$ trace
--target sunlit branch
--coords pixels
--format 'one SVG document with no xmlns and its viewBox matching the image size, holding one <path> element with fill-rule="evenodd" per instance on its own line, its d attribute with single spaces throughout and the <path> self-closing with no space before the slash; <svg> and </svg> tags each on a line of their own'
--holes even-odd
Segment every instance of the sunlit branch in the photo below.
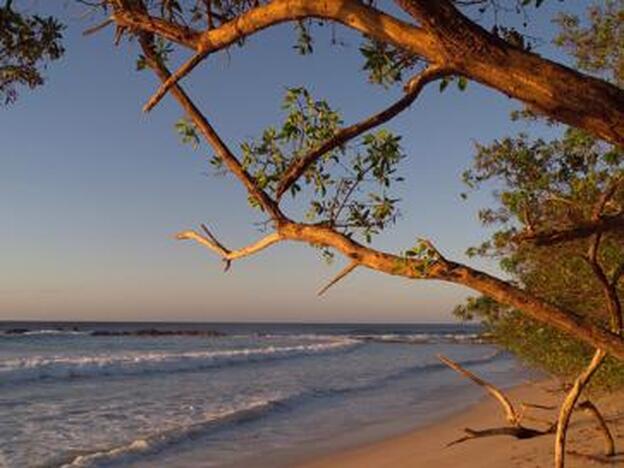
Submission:
<svg viewBox="0 0 624 468">
<path fill-rule="evenodd" d="M 143 107 L 143 112 L 149 112 L 155 107 L 166 94 L 172 86 L 176 84 L 181 78 L 185 76 L 197 65 L 205 58 L 205 54 L 200 53 L 196 53 L 186 62 L 165 80 L 154 94 Z"/>
<path fill-rule="evenodd" d="M 402 42 L 407 45 L 414 54 L 428 57 L 432 62 L 441 57 L 441 51 L 429 33 L 414 25 L 400 20 L 384 13 L 357 0 L 348 0 L 325 2 L 314 0 L 275 0 L 267 4 L 255 7 L 216 28 L 210 28 L 202 32 L 157 18 L 144 13 L 130 10 L 117 11 L 112 17 L 119 24 L 160 35 L 170 40 L 195 50 L 200 54 L 205 55 L 225 48 L 246 37 L 270 27 L 281 23 L 309 18 L 316 18 L 336 21 L 377 39 L 397 43 Z"/>
<path fill-rule="evenodd" d="M 606 357 L 606 353 L 602 349 L 597 349 L 588 365 L 575 380 L 572 388 L 566 396 L 562 405 L 557 424 L 557 429 L 555 439 L 555 468 L 563 468 L 565 456 L 565 442 L 567 429 L 572 412 L 584 388 L 594 374 L 598 369 Z"/>
<path fill-rule="evenodd" d="M 225 270 L 228 271 L 231 261 L 252 255 L 282 240 L 282 238 L 278 232 L 274 232 L 252 244 L 236 250 L 229 250 L 222 245 L 205 227 L 206 235 L 202 235 L 195 231 L 191 230 L 182 231 L 176 235 L 176 239 L 181 240 L 193 240 L 207 248 L 219 254 L 226 264 Z"/>
<path fill-rule="evenodd" d="M 318 291 L 317 295 L 319 296 L 323 295 L 326 291 L 354 270 L 358 266 L 358 262 L 353 262 L 348 265 L 342 270 L 326 285 Z"/>
<path fill-rule="evenodd" d="M 512 426 L 519 426 L 520 422 L 520 417 L 510 401 L 502 391 L 495 386 L 485 381 L 444 355 L 438 354 L 437 356 L 439 360 L 454 370 L 483 388 L 500 404 L 504 411 L 506 419 Z"/>
</svg>

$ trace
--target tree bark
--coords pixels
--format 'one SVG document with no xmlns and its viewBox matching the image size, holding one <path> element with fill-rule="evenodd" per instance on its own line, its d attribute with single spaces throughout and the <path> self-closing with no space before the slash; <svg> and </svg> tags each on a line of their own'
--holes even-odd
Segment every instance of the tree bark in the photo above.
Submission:
<svg viewBox="0 0 624 468">
<path fill-rule="evenodd" d="M 608 82 L 585 75 L 574 70 L 546 59 L 536 54 L 516 47 L 489 32 L 465 16 L 448 0 L 397 0 L 398 4 L 421 24 L 423 28 L 435 36 L 437 45 L 443 50 L 444 62 L 465 76 L 522 101 L 532 108 L 558 121 L 586 130 L 603 139 L 618 145 L 624 145 L 624 91 Z"/>
<path fill-rule="evenodd" d="M 219 27 L 201 32 L 135 11 L 125 9 L 117 10 L 113 16 L 118 25 L 157 34 L 195 50 L 204 56 L 227 47 L 248 36 L 280 23 L 314 17 L 338 22 L 380 41 L 394 45 L 439 66 L 443 66 L 525 103 L 532 108 L 556 120 L 583 129 L 615 145 L 624 145 L 624 91 L 608 82 L 588 76 L 535 54 L 513 46 L 484 29 L 461 13 L 449 0 L 396 0 L 417 21 L 419 26 L 402 21 L 356 0 L 321 2 L 314 0 L 275 0 L 270 3 L 253 8 Z"/>
</svg>

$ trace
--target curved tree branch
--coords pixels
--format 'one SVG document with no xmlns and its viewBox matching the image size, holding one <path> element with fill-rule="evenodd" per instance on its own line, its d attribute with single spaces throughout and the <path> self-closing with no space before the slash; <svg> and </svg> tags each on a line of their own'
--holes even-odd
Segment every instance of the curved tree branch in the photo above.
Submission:
<svg viewBox="0 0 624 468">
<path fill-rule="evenodd" d="M 119 26 L 157 34 L 194 50 L 200 55 L 187 64 L 186 74 L 209 53 L 225 48 L 250 35 L 280 23 L 314 17 L 335 21 L 385 43 L 389 43 L 429 62 L 443 66 L 525 103 L 532 108 L 552 118 L 587 131 L 614 144 L 624 145 L 624 91 L 602 80 L 593 78 L 529 52 L 513 46 L 482 28 L 465 16 L 448 0 L 399 0 L 399 4 L 419 22 L 420 27 L 402 21 L 356 0 L 322 2 L 315 0 L 275 0 L 267 4 L 255 7 L 227 23 L 200 33 L 183 26 L 150 16 L 143 12 L 125 8 L 118 9 L 112 17 Z"/>
<path fill-rule="evenodd" d="M 409 107 L 416 99 L 425 85 L 448 74 L 448 70 L 434 65 L 429 67 L 409 81 L 406 86 L 406 94 L 399 100 L 387 108 L 378 113 L 352 125 L 339 130 L 334 136 L 310 152 L 294 161 L 286 170 L 277 188 L 276 195 L 278 200 L 305 172 L 311 165 L 325 154 L 333 150 L 365 132 L 390 120 Z"/>
<path fill-rule="evenodd" d="M 504 410 L 506 419 L 512 426 L 519 427 L 520 423 L 520 417 L 518 413 L 511 402 L 503 392 L 495 386 L 485 381 L 444 355 L 438 354 L 437 356 L 439 360 L 457 372 L 466 377 L 485 389 L 495 400 L 497 400 Z"/>
<path fill-rule="evenodd" d="M 226 270 L 229 269 L 229 265 L 231 261 L 252 255 L 282 240 L 281 236 L 278 232 L 274 232 L 257 241 L 254 243 L 236 250 L 230 250 L 226 248 L 207 230 L 207 237 L 192 230 L 187 230 L 178 233 L 175 237 L 179 240 L 193 240 L 213 251 L 220 255 L 226 263 Z"/>
</svg>

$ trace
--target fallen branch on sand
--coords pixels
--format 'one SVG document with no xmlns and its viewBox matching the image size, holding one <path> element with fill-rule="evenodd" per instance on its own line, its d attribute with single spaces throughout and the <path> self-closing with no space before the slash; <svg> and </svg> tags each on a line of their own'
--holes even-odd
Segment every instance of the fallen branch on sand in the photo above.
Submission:
<svg viewBox="0 0 624 468">
<path fill-rule="evenodd" d="M 521 410 L 517 411 L 510 399 L 500 389 L 469 371 L 456 362 L 443 355 L 438 355 L 439 360 L 452 369 L 485 389 L 492 398 L 497 401 L 504 411 L 506 420 L 511 425 L 480 430 L 465 428 L 464 431 L 467 435 L 452 441 L 445 446 L 448 447 L 478 438 L 496 436 L 511 436 L 521 440 L 528 439 L 555 433 L 558 423 L 526 416 L 526 410 L 530 408 L 544 410 L 551 410 L 555 407 L 537 404 L 521 403 Z M 577 410 L 586 412 L 596 420 L 598 429 L 604 437 L 605 447 L 603 455 L 584 454 L 574 451 L 567 451 L 571 455 L 602 463 L 613 463 L 616 459 L 615 445 L 613 437 L 602 415 L 596 406 L 590 400 L 586 400 L 577 406 Z M 546 425 L 546 429 L 540 429 L 528 427 L 522 424 L 522 420 L 530 420 L 540 422 Z"/>
<path fill-rule="evenodd" d="M 510 424 L 510 426 L 499 427 L 482 430 L 476 430 L 469 428 L 465 428 L 464 431 L 467 435 L 450 442 L 447 447 L 477 438 L 502 435 L 512 436 L 518 439 L 528 439 L 548 434 L 552 434 L 556 428 L 556 424 L 551 424 L 545 429 L 537 429 L 524 426 L 521 422 L 524 415 L 524 411 L 518 412 L 507 396 L 499 389 L 495 386 L 477 376 L 446 356 L 438 354 L 438 358 L 445 364 L 454 370 L 483 388 L 502 406 L 507 420 Z M 538 405 L 525 405 L 524 408 Z"/>
</svg>

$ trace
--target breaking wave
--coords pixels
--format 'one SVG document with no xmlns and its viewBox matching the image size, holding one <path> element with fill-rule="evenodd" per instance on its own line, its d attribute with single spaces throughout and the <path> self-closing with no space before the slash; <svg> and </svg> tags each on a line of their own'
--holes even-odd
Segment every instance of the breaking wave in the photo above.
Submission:
<svg viewBox="0 0 624 468">
<path fill-rule="evenodd" d="M 36 356 L 0 361 L 0 382 L 5 383 L 41 379 L 61 379 L 65 378 L 140 374 L 152 372 L 171 372 L 197 370 L 231 364 L 290 358 L 305 355 L 311 355 L 343 350 L 357 346 L 361 341 L 348 338 L 337 338 L 331 341 L 287 346 L 270 346 L 254 348 L 177 352 L 130 352 L 122 354 L 102 354 L 86 356 Z"/>
</svg>

